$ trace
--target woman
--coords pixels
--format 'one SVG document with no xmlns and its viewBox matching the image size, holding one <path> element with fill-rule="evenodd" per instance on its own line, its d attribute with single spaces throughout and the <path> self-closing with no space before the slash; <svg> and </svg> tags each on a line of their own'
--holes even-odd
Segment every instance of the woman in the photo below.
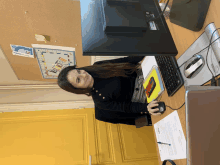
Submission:
<svg viewBox="0 0 220 165">
<path fill-rule="evenodd" d="M 69 92 L 80 94 L 85 94 L 88 96 L 92 96 L 95 104 L 95 115 L 96 119 L 106 122 L 114 123 L 123 124 L 135 125 L 135 120 L 136 118 L 150 113 L 152 115 L 160 115 L 160 113 L 154 113 L 160 109 L 151 109 L 155 106 L 158 106 L 157 101 L 153 101 L 148 104 L 144 93 L 142 84 L 143 78 L 139 63 L 145 56 L 133 56 L 129 57 L 111 60 L 95 62 L 93 66 L 89 66 L 80 68 L 76 68 L 75 66 L 70 66 L 63 69 L 60 73 L 58 77 L 58 85 L 63 89 Z"/>
</svg>

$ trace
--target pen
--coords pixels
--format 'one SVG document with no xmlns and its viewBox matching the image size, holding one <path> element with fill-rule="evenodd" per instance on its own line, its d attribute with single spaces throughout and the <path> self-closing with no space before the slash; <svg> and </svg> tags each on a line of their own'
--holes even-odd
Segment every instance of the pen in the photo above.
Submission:
<svg viewBox="0 0 220 165">
<path fill-rule="evenodd" d="M 156 143 L 161 144 L 165 144 L 170 146 L 171 144 L 159 142 Z"/>
</svg>

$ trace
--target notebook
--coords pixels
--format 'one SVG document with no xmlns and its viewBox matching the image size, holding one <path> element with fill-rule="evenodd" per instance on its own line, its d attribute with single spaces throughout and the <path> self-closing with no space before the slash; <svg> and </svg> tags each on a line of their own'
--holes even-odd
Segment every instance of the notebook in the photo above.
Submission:
<svg viewBox="0 0 220 165">
<path fill-rule="evenodd" d="M 220 104 L 220 87 L 216 86 L 187 86 L 186 89 L 186 93 L 185 97 L 186 103 L 186 132 L 187 138 L 186 136 L 187 148 L 187 165 L 219 165 L 220 163 Z"/>
<path fill-rule="evenodd" d="M 151 94 L 149 96 L 146 92 L 147 102 L 149 103 L 154 99 L 155 99 L 163 93 L 164 89 L 163 83 L 159 70 L 157 66 L 153 66 L 151 70 L 147 76 L 146 77 L 143 83 L 143 86 L 147 93 L 148 89 L 150 88 L 154 89 L 153 90 Z M 152 80 L 153 78 L 153 84 L 151 85 Z M 150 83 L 150 86 L 149 88 L 149 85 Z M 155 82 L 155 86 L 154 84 Z"/>
</svg>

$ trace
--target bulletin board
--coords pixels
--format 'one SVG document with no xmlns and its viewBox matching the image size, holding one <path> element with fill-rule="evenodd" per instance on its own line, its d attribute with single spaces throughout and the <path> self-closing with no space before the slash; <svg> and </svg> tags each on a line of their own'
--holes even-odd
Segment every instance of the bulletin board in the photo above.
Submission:
<svg viewBox="0 0 220 165">
<path fill-rule="evenodd" d="M 76 60 L 76 65 L 79 67 L 87 66 L 90 65 L 90 57 L 82 55 L 81 23 L 80 8 L 80 1 L 64 0 L 21 0 L 8 0 L 6 1 L 0 1 L 0 18 L 1 22 L 0 31 L 0 45 L 3 51 L 5 56 L 16 75 L 19 80 L 29 80 L 40 81 L 57 82 L 57 79 L 52 78 L 48 78 L 47 76 L 42 74 L 42 68 L 39 64 L 39 59 L 34 52 L 34 58 L 15 55 L 14 56 L 10 45 L 19 45 L 32 48 L 32 44 L 51 45 L 51 46 L 66 47 L 73 48 Z M 45 42 L 43 41 L 37 41 L 35 38 L 35 34 L 50 36 L 50 40 Z M 58 60 L 48 59 L 50 54 L 45 54 L 45 57 L 50 61 L 56 61 Z M 60 61 L 64 61 L 68 59 L 58 58 Z M 75 65 L 69 61 L 68 64 Z"/>
</svg>

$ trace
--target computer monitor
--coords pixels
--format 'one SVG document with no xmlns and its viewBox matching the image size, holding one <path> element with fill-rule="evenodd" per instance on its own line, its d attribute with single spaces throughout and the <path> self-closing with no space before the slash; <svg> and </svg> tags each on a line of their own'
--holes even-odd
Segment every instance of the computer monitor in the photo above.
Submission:
<svg viewBox="0 0 220 165">
<path fill-rule="evenodd" d="M 171 10 L 170 13 L 170 21 L 173 23 L 188 29 L 194 31 L 199 31 L 202 29 L 210 4 L 211 0 L 174 0 L 172 4 Z"/>
<path fill-rule="evenodd" d="M 84 56 L 155 56 L 159 55 L 176 56 L 178 52 L 164 17 L 162 14 L 157 20 L 148 22 L 150 20 L 155 17 L 158 17 L 162 11 L 159 5 L 158 0 L 80 0 L 81 12 L 81 29 L 83 53 Z"/>
</svg>

